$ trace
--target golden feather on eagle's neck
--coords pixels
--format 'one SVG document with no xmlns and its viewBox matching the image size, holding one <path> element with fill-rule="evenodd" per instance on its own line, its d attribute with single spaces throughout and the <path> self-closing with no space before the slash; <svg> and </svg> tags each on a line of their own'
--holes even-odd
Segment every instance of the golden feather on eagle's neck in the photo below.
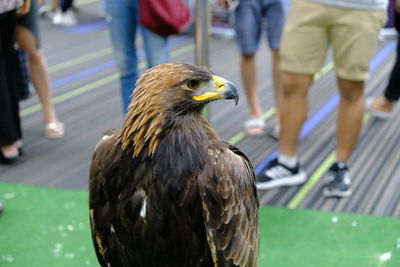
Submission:
<svg viewBox="0 0 400 267">
<path fill-rule="evenodd" d="M 119 136 L 119 140 L 124 150 L 131 146 L 133 149 L 133 156 L 136 157 L 147 147 L 147 156 L 153 155 L 156 150 L 162 136 L 160 136 L 168 131 L 178 127 L 186 127 L 190 126 L 198 128 L 198 130 L 206 130 L 206 135 L 210 138 L 217 138 L 217 134 L 211 126 L 202 118 L 201 111 L 204 105 L 199 103 L 191 104 L 195 101 L 192 98 L 193 91 L 184 88 L 184 82 L 190 79 L 196 79 L 204 81 L 208 80 L 212 80 L 212 73 L 200 67 L 193 68 L 193 66 L 185 63 L 168 63 L 156 67 L 149 70 L 144 74 L 139 79 L 127 114 Z M 188 105 L 192 109 L 187 109 Z"/>
</svg>

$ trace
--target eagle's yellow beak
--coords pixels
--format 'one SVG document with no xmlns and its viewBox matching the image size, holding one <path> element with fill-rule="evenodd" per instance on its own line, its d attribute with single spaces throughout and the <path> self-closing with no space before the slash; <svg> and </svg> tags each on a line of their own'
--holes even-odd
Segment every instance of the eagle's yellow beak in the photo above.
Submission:
<svg viewBox="0 0 400 267">
<path fill-rule="evenodd" d="M 235 100 L 235 104 L 236 106 L 239 100 L 239 96 L 236 88 L 234 84 L 221 77 L 213 75 L 213 82 L 212 90 L 208 90 L 202 94 L 198 96 L 194 96 L 193 98 L 197 101 L 214 100 L 221 99 L 233 99 Z"/>
</svg>

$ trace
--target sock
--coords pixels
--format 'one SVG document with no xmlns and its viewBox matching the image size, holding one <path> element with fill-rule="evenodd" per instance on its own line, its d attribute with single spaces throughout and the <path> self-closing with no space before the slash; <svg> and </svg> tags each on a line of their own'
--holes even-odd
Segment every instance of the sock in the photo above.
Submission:
<svg viewBox="0 0 400 267">
<path fill-rule="evenodd" d="M 298 164 L 298 160 L 297 156 L 292 157 L 283 155 L 279 155 L 278 158 L 278 162 L 279 162 L 286 166 L 290 168 L 294 168 Z"/>
</svg>

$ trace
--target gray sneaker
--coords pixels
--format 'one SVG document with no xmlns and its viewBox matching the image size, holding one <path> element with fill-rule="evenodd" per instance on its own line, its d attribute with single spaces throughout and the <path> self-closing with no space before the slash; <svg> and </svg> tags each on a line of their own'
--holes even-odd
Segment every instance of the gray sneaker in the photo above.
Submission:
<svg viewBox="0 0 400 267">
<path fill-rule="evenodd" d="M 351 182 L 347 166 L 342 163 L 334 163 L 330 168 L 325 178 L 325 186 L 323 190 L 323 194 L 327 197 L 347 197 L 351 195 L 352 191 L 350 188 Z"/>
<path fill-rule="evenodd" d="M 3 210 L 3 205 L 1 201 L 0 202 L 0 216 L 2 214 Z"/>
<path fill-rule="evenodd" d="M 276 123 L 270 122 L 266 127 L 266 132 L 268 136 L 276 140 L 279 140 L 280 132 L 280 125 Z"/>
</svg>

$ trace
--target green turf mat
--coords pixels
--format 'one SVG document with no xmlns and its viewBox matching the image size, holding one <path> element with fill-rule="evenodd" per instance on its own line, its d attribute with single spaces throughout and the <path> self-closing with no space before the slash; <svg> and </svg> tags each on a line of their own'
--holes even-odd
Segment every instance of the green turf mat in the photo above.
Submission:
<svg viewBox="0 0 400 267">
<path fill-rule="evenodd" d="M 260 266 L 285 267 L 400 267 L 400 220 L 394 218 L 325 212 L 308 210 L 295 210 L 272 207 L 263 207 L 260 211 L 261 239 L 260 258 Z"/>
<path fill-rule="evenodd" d="M 260 267 L 306 267 L 310 266 L 321 267 L 354 267 L 375 266 L 396 267 L 400 266 L 400 221 L 393 218 L 344 214 L 305 210 L 295 210 L 273 207 L 262 207 L 260 211 L 261 234 Z M 82 191 L 64 190 L 0 183 L 0 200 L 5 204 L 5 212 L 0 218 L 0 266 L 34 267 L 83 266 L 98 266 L 91 243 L 88 220 L 87 193 Z"/>
<path fill-rule="evenodd" d="M 98 266 L 91 241 L 88 218 L 88 196 L 86 192 L 80 191 L 50 189 L 43 187 L 34 187 L 0 183 L 0 199 L 4 204 L 4 213 L 0 217 L 0 266 L 37 267 L 76 266 Z"/>
</svg>

